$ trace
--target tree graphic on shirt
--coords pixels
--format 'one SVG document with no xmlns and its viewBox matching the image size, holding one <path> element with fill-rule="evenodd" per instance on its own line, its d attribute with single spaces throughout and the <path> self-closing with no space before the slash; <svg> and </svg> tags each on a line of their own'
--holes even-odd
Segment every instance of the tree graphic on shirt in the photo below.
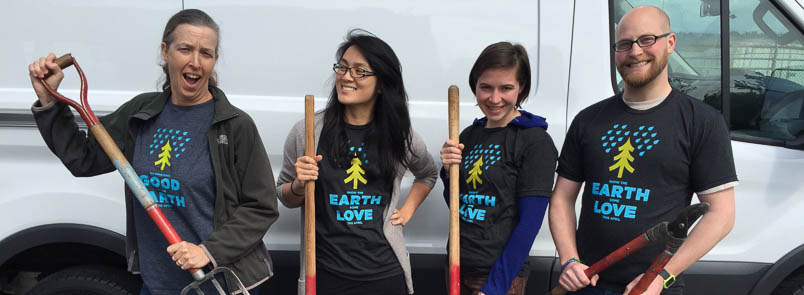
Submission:
<svg viewBox="0 0 804 295">
<path fill-rule="evenodd" d="M 624 168 L 630 173 L 634 173 L 634 169 L 629 162 L 633 162 L 634 158 L 630 153 L 634 151 L 634 147 L 630 144 L 630 137 L 622 146 L 617 149 L 621 152 L 613 158 L 617 162 L 609 167 L 609 172 L 619 168 L 617 178 L 621 178 L 623 173 Z"/>
<path fill-rule="evenodd" d="M 366 172 L 360 167 L 362 163 L 360 159 L 357 157 L 355 152 L 355 157 L 351 161 L 351 167 L 345 172 L 350 175 L 344 180 L 344 184 L 345 183 L 353 182 L 353 189 L 357 189 L 358 182 L 364 183 L 362 184 L 367 184 L 367 180 L 362 176 Z"/>
<path fill-rule="evenodd" d="M 478 183 L 482 184 L 483 183 L 479 176 L 482 172 L 481 168 L 483 165 L 483 157 L 481 156 L 473 165 L 474 167 L 467 173 L 471 174 L 469 178 L 467 178 L 466 183 L 472 183 L 473 189 L 476 189 L 476 184 Z"/>
<path fill-rule="evenodd" d="M 170 153 L 172 150 L 169 140 L 162 148 L 161 147 L 162 151 L 159 155 L 158 154 L 159 160 L 154 163 L 155 166 L 159 166 L 161 164 L 160 170 L 164 170 L 165 165 L 170 166 L 171 166 L 169 159 L 171 158 L 171 154 Z"/>
</svg>

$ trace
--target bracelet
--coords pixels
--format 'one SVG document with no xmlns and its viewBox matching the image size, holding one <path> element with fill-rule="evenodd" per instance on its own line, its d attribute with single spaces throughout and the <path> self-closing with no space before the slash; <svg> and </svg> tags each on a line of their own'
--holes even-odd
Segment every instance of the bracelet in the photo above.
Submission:
<svg viewBox="0 0 804 295">
<path fill-rule="evenodd" d="M 663 280 L 663 288 L 666 289 L 670 288 L 675 282 L 676 280 L 676 276 L 668 272 L 666 269 L 662 269 L 660 273 L 659 274 Z"/>
<path fill-rule="evenodd" d="M 295 182 L 295 180 L 290 183 L 290 189 L 291 193 L 297 196 L 304 196 L 304 194 L 297 194 L 293 189 L 293 182 Z"/>
<path fill-rule="evenodd" d="M 573 257 L 571 258 L 561 265 L 560 273 L 563 273 L 563 271 L 571 262 L 575 262 L 582 263 L 580 259 Z"/>
</svg>

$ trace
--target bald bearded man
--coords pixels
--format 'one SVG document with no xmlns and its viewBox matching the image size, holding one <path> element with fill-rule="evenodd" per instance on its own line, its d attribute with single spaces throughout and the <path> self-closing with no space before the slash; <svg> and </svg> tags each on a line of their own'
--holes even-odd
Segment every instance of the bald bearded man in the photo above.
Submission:
<svg viewBox="0 0 804 295">
<path fill-rule="evenodd" d="M 629 292 L 665 245 L 655 245 L 646 247 L 590 279 L 583 272 L 590 265 L 660 222 L 673 220 L 691 201 L 694 192 L 701 202 L 711 203 L 710 211 L 703 217 L 684 243 L 644 294 L 683 294 L 682 272 L 704 255 L 729 233 L 734 223 L 734 187 L 737 182 L 728 130 L 721 114 L 709 106 L 672 88 L 668 79 L 668 57 L 674 50 L 677 36 L 670 30 L 670 19 L 660 8 L 640 5 L 624 15 L 615 31 L 615 61 L 617 69 L 624 81 L 624 91 L 586 108 L 575 117 L 568 132 L 559 158 L 557 183 L 550 201 L 549 216 L 550 229 L 562 264 L 559 286 L 578 294 L 619 294 Z M 582 184 L 584 188 L 580 218 L 576 226 L 575 203 Z"/>
</svg>

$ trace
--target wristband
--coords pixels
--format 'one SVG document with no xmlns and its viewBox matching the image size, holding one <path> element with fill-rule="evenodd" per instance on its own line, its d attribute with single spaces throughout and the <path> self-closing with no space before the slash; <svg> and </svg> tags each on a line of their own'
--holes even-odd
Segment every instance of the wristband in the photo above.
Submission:
<svg viewBox="0 0 804 295">
<path fill-rule="evenodd" d="M 561 271 L 563 274 L 563 271 L 567 265 L 568 266 L 571 262 L 575 262 L 582 263 L 580 259 L 573 257 L 571 258 L 561 265 L 560 273 Z"/>
<path fill-rule="evenodd" d="M 671 274 L 667 271 L 665 269 L 661 269 L 663 270 L 658 274 L 663 278 L 663 288 L 666 289 L 670 288 L 674 283 L 675 283 L 676 279 L 675 275 Z"/>
<path fill-rule="evenodd" d="M 290 183 L 290 189 L 291 193 L 297 196 L 302 196 L 305 194 L 297 194 L 293 189 L 293 182 L 295 182 L 295 180 Z"/>
</svg>

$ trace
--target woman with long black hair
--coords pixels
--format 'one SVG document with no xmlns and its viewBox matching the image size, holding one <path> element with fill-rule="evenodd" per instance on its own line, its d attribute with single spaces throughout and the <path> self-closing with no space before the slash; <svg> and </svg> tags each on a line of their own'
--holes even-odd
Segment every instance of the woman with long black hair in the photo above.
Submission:
<svg viewBox="0 0 804 295">
<path fill-rule="evenodd" d="M 304 121 L 297 123 L 290 132 L 285 143 L 283 167 L 277 184 L 277 192 L 283 204 L 291 208 L 304 205 L 304 181 L 315 180 L 316 242 L 317 291 L 321 294 L 411 294 L 413 290 L 409 257 L 405 247 L 402 229 L 429 193 L 437 177 L 437 169 L 422 140 L 411 128 L 407 104 L 407 96 L 402 79 L 400 62 L 389 45 L 370 33 L 360 30 L 351 30 L 337 51 L 336 56 L 334 85 L 326 108 L 315 116 L 316 157 L 304 157 Z M 416 177 L 403 205 L 397 209 L 401 196 L 399 186 L 406 169 Z M 305 269 L 302 256 L 302 278 Z M 300 278 L 300 294 L 304 288 Z"/>
</svg>

